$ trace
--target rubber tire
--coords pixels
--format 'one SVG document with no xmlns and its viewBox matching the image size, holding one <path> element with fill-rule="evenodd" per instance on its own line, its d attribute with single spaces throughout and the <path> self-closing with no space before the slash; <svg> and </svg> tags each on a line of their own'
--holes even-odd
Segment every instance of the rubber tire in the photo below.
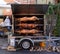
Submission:
<svg viewBox="0 0 60 54">
<path fill-rule="evenodd" d="M 29 40 L 25 39 L 26 40 L 21 41 L 20 46 L 23 50 L 29 50 L 33 47 L 33 43 Z M 30 43 L 30 44 L 29 48 L 26 49 L 22 47 L 23 42 L 25 42 L 25 41 Z"/>
</svg>

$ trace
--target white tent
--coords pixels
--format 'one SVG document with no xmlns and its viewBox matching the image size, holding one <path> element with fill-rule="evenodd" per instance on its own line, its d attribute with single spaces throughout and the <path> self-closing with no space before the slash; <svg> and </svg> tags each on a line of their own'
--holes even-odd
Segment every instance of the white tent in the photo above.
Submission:
<svg viewBox="0 0 60 54">
<path fill-rule="evenodd" d="M 12 8 L 10 7 L 12 6 L 8 5 L 7 4 L 4 0 L 0 0 L 0 8 Z"/>
<path fill-rule="evenodd" d="M 7 5 L 7 2 L 3 1 L 5 0 L 0 0 L 0 15 L 3 15 L 3 10 L 6 9 L 8 11 L 10 11 L 11 7 L 11 5 Z"/>
</svg>

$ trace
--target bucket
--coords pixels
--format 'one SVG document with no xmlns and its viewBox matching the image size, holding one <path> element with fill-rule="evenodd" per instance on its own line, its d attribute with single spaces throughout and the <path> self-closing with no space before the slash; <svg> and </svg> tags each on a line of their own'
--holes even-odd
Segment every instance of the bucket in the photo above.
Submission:
<svg viewBox="0 0 60 54">
<path fill-rule="evenodd" d="M 40 42 L 40 47 L 44 48 L 46 46 L 45 42 Z"/>
</svg>

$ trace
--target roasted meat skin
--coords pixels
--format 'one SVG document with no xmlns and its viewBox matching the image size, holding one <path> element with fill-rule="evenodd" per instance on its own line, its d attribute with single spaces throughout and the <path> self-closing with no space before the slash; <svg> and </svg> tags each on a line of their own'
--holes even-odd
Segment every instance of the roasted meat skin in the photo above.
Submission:
<svg viewBox="0 0 60 54">
<path fill-rule="evenodd" d="M 31 16 L 33 17 L 24 17 L 16 19 L 16 21 L 23 21 L 24 22 L 29 21 L 33 21 L 40 20 L 35 16 Z"/>
<path fill-rule="evenodd" d="M 35 27 L 39 25 L 37 24 L 29 24 L 24 23 L 16 25 L 19 26 L 22 28 L 35 28 Z"/>
<path fill-rule="evenodd" d="M 17 33 L 24 34 L 34 34 L 40 31 L 37 30 L 35 29 L 30 30 L 24 29 L 22 30 L 16 31 Z"/>
</svg>

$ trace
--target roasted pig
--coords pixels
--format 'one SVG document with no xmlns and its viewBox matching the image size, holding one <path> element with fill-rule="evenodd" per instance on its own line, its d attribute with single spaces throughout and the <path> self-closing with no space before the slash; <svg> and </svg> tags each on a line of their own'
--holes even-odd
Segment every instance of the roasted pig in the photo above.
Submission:
<svg viewBox="0 0 60 54">
<path fill-rule="evenodd" d="M 24 29 L 23 30 L 17 31 L 15 32 L 22 34 L 34 34 L 40 31 L 37 30 L 35 29 L 30 30 Z"/>
<path fill-rule="evenodd" d="M 33 21 L 40 20 L 35 16 L 31 17 L 27 17 L 19 18 L 15 21 L 23 21 L 24 22 L 29 21 Z"/>
<path fill-rule="evenodd" d="M 37 24 L 29 24 L 24 23 L 16 25 L 19 26 L 22 28 L 35 28 L 35 27 L 39 25 Z"/>
<path fill-rule="evenodd" d="M 33 29 L 29 31 L 29 33 L 34 34 L 40 31 L 37 31 L 39 30 Z"/>
</svg>

